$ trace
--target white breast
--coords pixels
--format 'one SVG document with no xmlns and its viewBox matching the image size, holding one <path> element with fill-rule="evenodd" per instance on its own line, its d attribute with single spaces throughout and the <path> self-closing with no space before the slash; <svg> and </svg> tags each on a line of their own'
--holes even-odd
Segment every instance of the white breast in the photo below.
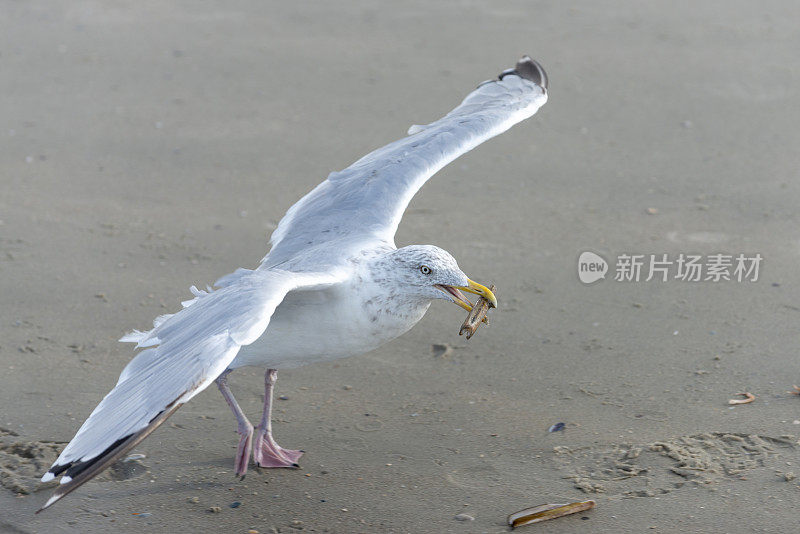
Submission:
<svg viewBox="0 0 800 534">
<path fill-rule="evenodd" d="M 357 285 L 349 283 L 321 290 L 290 292 L 275 312 L 265 333 L 251 345 L 243 347 L 229 368 L 256 366 L 271 368 L 287 368 L 366 353 L 403 334 L 421 319 L 430 305 L 430 301 L 410 301 L 388 302 L 375 285 L 361 282 Z"/>
</svg>

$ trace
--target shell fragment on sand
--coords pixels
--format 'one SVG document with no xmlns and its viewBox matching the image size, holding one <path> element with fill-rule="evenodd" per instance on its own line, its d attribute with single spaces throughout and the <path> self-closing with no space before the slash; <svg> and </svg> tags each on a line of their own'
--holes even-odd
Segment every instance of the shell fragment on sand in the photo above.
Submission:
<svg viewBox="0 0 800 534">
<path fill-rule="evenodd" d="M 487 315 L 488 311 L 492 306 L 491 302 L 484 297 L 480 297 L 476 302 L 463 323 L 459 332 L 459 336 L 467 332 L 466 339 L 469 340 L 476 331 L 482 322 L 488 324 L 488 320 Z M 496 290 L 495 285 L 491 285 L 490 290 L 493 294 Z"/>
<path fill-rule="evenodd" d="M 592 500 L 583 501 L 565 504 L 545 504 L 522 510 L 508 516 L 508 525 L 514 528 L 553 519 L 567 515 L 578 513 L 592 508 L 597 504 Z"/>
<path fill-rule="evenodd" d="M 738 393 L 737 395 L 745 397 L 744 399 L 732 399 L 727 402 L 731 405 L 738 405 L 751 403 L 755 400 L 755 396 L 753 394 L 748 392 Z"/>
</svg>

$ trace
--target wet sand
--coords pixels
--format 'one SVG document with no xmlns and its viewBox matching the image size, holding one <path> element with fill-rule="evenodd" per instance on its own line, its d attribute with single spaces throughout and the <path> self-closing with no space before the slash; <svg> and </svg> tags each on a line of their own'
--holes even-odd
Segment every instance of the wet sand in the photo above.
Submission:
<svg viewBox="0 0 800 534">
<path fill-rule="evenodd" d="M 778 532 L 794 528 L 800 493 L 800 398 L 787 393 L 800 378 L 797 349 L 800 308 L 798 214 L 798 10 L 791 2 L 616 3 L 614 9 L 595 3 L 419 2 L 381 7 L 370 2 L 297 6 L 279 2 L 63 3 L 6 1 L 0 27 L 1 116 L 0 278 L 0 532 L 56 532 L 504 532 L 507 514 L 535 504 L 596 499 L 593 511 L 524 528 L 532 532 Z M 243 482 L 234 478 L 235 420 L 213 387 L 184 407 L 138 448 L 139 464 L 88 484 L 44 514 L 32 515 L 47 497 L 35 480 L 108 390 L 134 352 L 115 340 L 132 328 L 146 328 L 154 316 L 178 309 L 191 284 L 204 285 L 240 266 L 254 267 L 267 249 L 267 236 L 287 208 L 328 174 L 452 109 L 479 81 L 493 77 L 524 52 L 540 60 L 551 78 L 550 100 L 538 115 L 446 167 L 413 201 L 398 232 L 397 244 L 432 243 L 451 251 L 472 279 L 497 284 L 501 307 L 468 343 L 457 335 L 464 314 L 456 307 L 436 302 L 422 322 L 402 338 L 368 355 L 281 372 L 274 427 L 281 444 L 306 450 L 299 470 L 252 470 Z M 589 249 L 611 261 L 621 254 L 762 254 L 760 279 L 754 282 L 615 282 L 612 276 L 586 287 L 577 278 L 577 257 Z M 263 371 L 253 368 L 232 374 L 231 387 L 252 419 L 260 413 Z M 491 215 L 485 225 L 464 229 L 479 198 Z M 727 405 L 743 390 L 757 395 L 749 405 Z M 547 433 L 556 422 L 566 423 L 564 431 Z"/>
</svg>

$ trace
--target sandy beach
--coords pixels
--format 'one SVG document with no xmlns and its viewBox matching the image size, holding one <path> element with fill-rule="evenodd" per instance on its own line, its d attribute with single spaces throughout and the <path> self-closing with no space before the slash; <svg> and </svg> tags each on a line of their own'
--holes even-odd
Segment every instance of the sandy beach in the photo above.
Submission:
<svg viewBox="0 0 800 534">
<path fill-rule="evenodd" d="M 799 153 L 800 9 L 793 2 L 409 2 L 405 3 L 171 2 L 1 2 L 0 41 L 0 533 L 172 532 L 507 533 L 506 515 L 532 505 L 594 499 L 595 510 L 519 529 L 523 532 L 787 532 L 796 527 L 800 477 L 800 398 L 790 392 L 800 382 Z M 450 251 L 473 280 L 496 284 L 500 307 L 469 342 L 457 335 L 464 313 L 439 301 L 410 333 L 367 355 L 280 372 L 273 430 L 282 445 L 305 450 L 299 471 L 254 469 L 241 482 L 233 475 L 236 421 L 214 386 L 199 394 L 134 451 L 144 457 L 118 466 L 40 515 L 33 515 L 51 491 L 37 482 L 135 353 L 117 338 L 179 308 L 191 285 L 204 286 L 239 267 L 255 267 L 268 248 L 268 236 L 287 209 L 331 172 L 445 114 L 482 80 L 494 77 L 526 53 L 542 62 L 550 78 L 549 101 L 537 115 L 447 166 L 415 196 L 398 231 L 397 244 L 431 243 Z M 757 279 L 682 281 L 671 264 L 668 279 L 646 279 L 650 256 L 675 260 L 681 255 L 762 257 Z M 254 368 L 233 373 L 230 386 L 252 420 L 261 413 L 264 371 Z M 590 250 L 609 262 L 607 278 L 588 285 L 578 279 L 578 257 Z M 618 257 L 640 254 L 645 262 L 640 280 L 615 281 Z M 482 195 L 487 221 L 475 226 L 476 195 Z M 728 405 L 742 391 L 756 396 L 750 404 Z"/>
</svg>

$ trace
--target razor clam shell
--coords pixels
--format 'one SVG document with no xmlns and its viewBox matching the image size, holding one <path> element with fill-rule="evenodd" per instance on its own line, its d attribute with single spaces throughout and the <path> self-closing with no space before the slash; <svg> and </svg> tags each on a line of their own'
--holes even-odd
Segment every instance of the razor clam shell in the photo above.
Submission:
<svg viewBox="0 0 800 534">
<path fill-rule="evenodd" d="M 588 510 L 595 506 L 596 502 L 592 500 L 571 503 L 551 504 L 546 504 L 533 507 L 522 510 L 509 515 L 508 520 L 508 524 L 514 528 L 540 522 Z"/>
<path fill-rule="evenodd" d="M 471 311 L 463 323 L 459 332 L 459 336 L 467 333 L 466 339 L 470 339 L 475 333 L 482 322 L 488 323 L 486 316 L 490 307 L 490 302 L 481 296 L 476 302 Z M 495 285 L 491 285 L 490 290 L 494 293 L 496 289 Z"/>
</svg>

